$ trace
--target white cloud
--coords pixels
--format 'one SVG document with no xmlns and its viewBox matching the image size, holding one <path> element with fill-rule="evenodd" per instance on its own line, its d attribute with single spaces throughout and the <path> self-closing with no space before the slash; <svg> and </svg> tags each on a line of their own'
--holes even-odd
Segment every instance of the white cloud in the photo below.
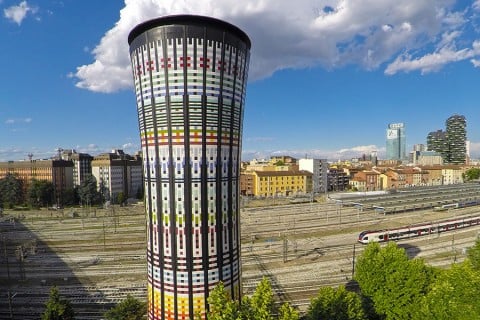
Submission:
<svg viewBox="0 0 480 320">
<path fill-rule="evenodd" d="M 4 122 L 7 124 L 12 124 L 27 123 L 31 123 L 33 121 L 32 118 L 27 117 L 27 118 L 8 119 Z"/>
<path fill-rule="evenodd" d="M 4 15 L 7 19 L 11 20 L 19 25 L 21 25 L 21 24 L 26 17 L 28 13 L 34 14 L 36 13 L 38 9 L 34 7 L 29 6 L 27 2 L 28 1 L 23 1 L 16 6 L 12 6 L 8 8 L 4 9 Z"/>
<path fill-rule="evenodd" d="M 472 6 L 474 10 L 480 11 L 480 0 L 476 0 L 473 4 Z"/>
<path fill-rule="evenodd" d="M 375 145 L 368 145 L 364 146 L 358 146 L 347 148 L 342 149 L 338 151 L 339 154 L 358 153 L 364 154 L 368 154 L 372 152 L 373 151 L 378 151 L 379 148 Z"/>
<path fill-rule="evenodd" d="M 473 65 L 473 66 L 477 68 L 480 67 L 480 60 L 476 59 L 472 59 L 470 60 Z"/>
<path fill-rule="evenodd" d="M 287 155 L 297 158 L 304 158 L 306 157 L 311 158 L 333 160 L 345 160 L 353 158 L 357 158 L 365 155 L 369 156 L 372 152 L 376 152 L 380 158 L 385 155 L 385 148 L 374 145 L 366 145 L 364 146 L 357 146 L 335 150 L 306 149 L 300 150 L 269 150 L 265 151 L 247 150 L 242 150 L 242 161 L 245 161 L 253 159 L 266 159 L 276 155 Z"/>
<path fill-rule="evenodd" d="M 114 146 L 100 146 L 96 144 L 89 144 L 85 146 L 77 145 L 74 149 L 78 152 L 83 153 L 87 153 L 94 156 L 99 154 L 102 153 L 106 153 L 110 152 L 115 149 L 120 149 L 124 151 L 125 153 L 130 154 L 132 155 L 142 149 L 137 145 L 136 144 L 131 142 L 126 142 L 128 143 L 121 144 Z"/>
<path fill-rule="evenodd" d="M 4 148 L 0 149 L 0 161 L 2 162 L 12 160 L 18 160 L 26 158 L 27 152 L 21 148 L 17 147 L 11 147 L 9 148 Z"/>
<path fill-rule="evenodd" d="M 422 74 L 439 70 L 445 65 L 449 63 L 471 59 L 480 55 L 480 40 L 478 40 L 473 42 L 471 48 L 456 49 L 455 43 L 448 43 L 434 52 L 423 56 L 419 58 L 413 58 L 409 55 L 400 56 L 386 68 L 385 73 L 391 75 L 401 71 L 408 72 L 416 70 L 421 70 Z M 454 37 L 450 38 L 454 40 Z"/>
<path fill-rule="evenodd" d="M 388 73 L 394 73 L 409 67 L 407 62 L 421 59 L 416 57 L 426 45 L 438 47 L 437 43 L 442 41 L 442 34 L 455 35 L 451 31 L 460 30 L 467 20 L 465 10 L 457 12 L 452 10 L 455 0 L 426 0 L 422 1 L 400 0 L 299 0 L 295 1 L 275 0 L 125 0 L 125 6 L 120 12 L 120 18 L 115 25 L 107 31 L 93 51 L 94 61 L 90 64 L 79 66 L 75 73 L 78 87 L 99 92 L 112 92 L 132 86 L 127 40 L 128 33 L 136 25 L 148 19 L 171 14 L 196 14 L 213 16 L 230 22 L 238 26 L 248 34 L 253 42 L 249 79 L 253 80 L 267 77 L 276 71 L 288 68 L 300 68 L 319 66 L 329 69 L 355 63 L 367 69 L 375 69 L 388 62 L 394 60 L 393 64 L 388 67 Z M 449 48 L 432 56 L 435 60 L 441 52 L 444 63 L 456 61 L 462 53 L 460 48 L 456 58 L 445 59 L 448 55 L 452 55 L 453 48 Z M 473 5 L 479 7 L 479 0 Z M 439 67 L 445 64 L 435 64 Z"/>
<path fill-rule="evenodd" d="M 450 12 L 446 14 L 444 20 L 443 18 L 443 23 L 444 23 L 451 26 L 452 27 L 459 27 L 463 25 L 466 21 L 465 17 L 463 12 Z"/>
<path fill-rule="evenodd" d="M 137 144 L 130 142 L 123 144 L 120 149 L 124 151 L 126 153 L 132 155 L 141 150 L 141 147 Z"/>
</svg>

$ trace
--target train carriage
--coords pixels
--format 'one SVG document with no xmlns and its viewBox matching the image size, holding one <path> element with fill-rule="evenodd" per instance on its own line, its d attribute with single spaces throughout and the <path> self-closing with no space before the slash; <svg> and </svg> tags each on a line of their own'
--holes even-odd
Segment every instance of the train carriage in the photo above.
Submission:
<svg viewBox="0 0 480 320">
<path fill-rule="evenodd" d="M 416 225 L 393 229 L 384 230 L 362 231 L 359 235 L 358 242 L 365 244 L 372 242 L 383 242 L 391 240 L 399 240 L 409 238 L 455 230 L 480 224 L 480 216 L 472 216 L 468 217 L 464 217 L 455 219 Z"/>
</svg>

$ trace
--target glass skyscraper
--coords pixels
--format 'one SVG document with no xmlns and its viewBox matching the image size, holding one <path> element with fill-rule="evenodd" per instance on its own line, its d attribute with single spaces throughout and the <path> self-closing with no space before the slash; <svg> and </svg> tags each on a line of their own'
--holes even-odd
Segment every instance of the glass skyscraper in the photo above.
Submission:
<svg viewBox="0 0 480 320">
<path fill-rule="evenodd" d="M 393 123 L 389 124 L 386 130 L 386 159 L 391 160 L 402 160 L 406 159 L 406 144 L 405 127 L 404 123 Z"/>
<path fill-rule="evenodd" d="M 128 38 L 134 81 L 144 165 L 147 225 L 148 319 L 205 319 L 208 293 L 221 281 L 232 297 L 238 299 L 241 295 L 239 187 L 242 123 L 251 43 L 247 35 L 237 27 L 223 21 L 207 17 L 187 15 L 162 17 L 142 23 L 131 31 Z"/>
</svg>

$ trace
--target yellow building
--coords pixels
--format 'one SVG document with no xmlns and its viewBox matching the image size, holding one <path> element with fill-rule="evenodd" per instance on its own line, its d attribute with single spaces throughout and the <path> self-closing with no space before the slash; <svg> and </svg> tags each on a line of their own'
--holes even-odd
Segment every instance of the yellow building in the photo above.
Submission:
<svg viewBox="0 0 480 320">
<path fill-rule="evenodd" d="M 287 196 L 305 194 L 312 192 L 312 173 L 305 171 L 251 171 L 249 172 L 242 173 L 243 181 L 248 181 L 248 188 L 241 190 L 242 194 L 265 197 L 280 196 Z"/>
<path fill-rule="evenodd" d="M 5 177 L 8 173 L 16 175 L 22 180 L 24 189 L 27 190 L 32 180 L 42 180 L 51 182 L 54 186 L 57 197 L 60 197 L 65 190 L 73 188 L 73 162 L 71 161 L 51 159 L 49 160 L 38 160 L 16 161 L 0 162 L 0 179 Z"/>
</svg>

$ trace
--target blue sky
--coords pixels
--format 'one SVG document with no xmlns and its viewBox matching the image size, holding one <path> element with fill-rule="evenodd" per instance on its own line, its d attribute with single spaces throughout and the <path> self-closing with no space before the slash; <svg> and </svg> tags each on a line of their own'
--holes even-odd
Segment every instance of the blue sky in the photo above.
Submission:
<svg viewBox="0 0 480 320">
<path fill-rule="evenodd" d="M 189 13 L 213 16 L 235 24 L 244 30 L 252 39 L 252 52 L 243 131 L 243 159 L 283 154 L 333 159 L 348 158 L 375 151 L 382 157 L 385 150 L 385 129 L 390 122 L 405 122 L 408 150 L 415 144 L 425 142 L 428 132 L 444 128 L 446 119 L 453 114 L 463 114 L 467 119 L 467 133 L 473 157 L 480 157 L 480 1 L 426 0 L 241 0 L 127 0 L 123 1 L 71 0 L 0 0 L 0 68 L 0 161 L 25 159 L 30 152 L 35 159 L 53 157 L 56 148 L 73 149 L 95 155 L 118 147 L 131 154 L 140 149 L 135 102 L 128 53 L 127 34 L 135 25 L 147 19 L 169 14 Z"/>
</svg>

